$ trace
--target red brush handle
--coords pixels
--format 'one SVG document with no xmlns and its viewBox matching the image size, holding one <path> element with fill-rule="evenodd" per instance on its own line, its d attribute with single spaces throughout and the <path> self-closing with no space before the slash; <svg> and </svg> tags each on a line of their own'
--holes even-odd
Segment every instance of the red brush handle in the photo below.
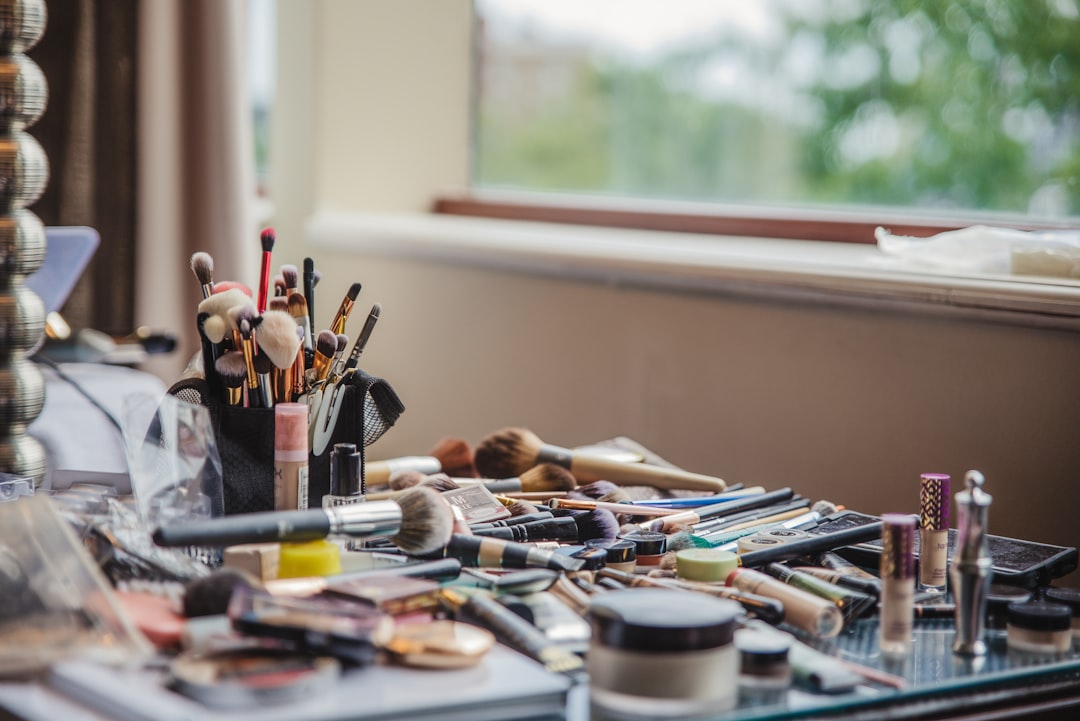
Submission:
<svg viewBox="0 0 1080 721">
<path fill-rule="evenodd" d="M 270 280 L 271 259 L 272 253 L 264 251 L 262 255 L 261 271 L 261 275 L 257 301 L 257 309 L 259 314 L 264 313 L 267 307 L 268 301 L 268 288 Z"/>
</svg>

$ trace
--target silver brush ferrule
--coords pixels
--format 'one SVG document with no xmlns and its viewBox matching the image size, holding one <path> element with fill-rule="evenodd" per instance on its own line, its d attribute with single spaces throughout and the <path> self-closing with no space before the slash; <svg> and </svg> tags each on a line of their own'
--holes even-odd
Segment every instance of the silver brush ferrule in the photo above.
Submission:
<svg viewBox="0 0 1080 721">
<path fill-rule="evenodd" d="M 333 506 L 324 508 L 330 522 L 330 534 L 347 536 L 357 538 L 366 538 L 396 535 L 401 530 L 402 518 L 401 508 L 395 501 L 385 500 L 383 501 L 371 501 L 342 506 Z"/>
<path fill-rule="evenodd" d="M 982 489 L 986 479 L 977 471 L 969 471 L 965 477 L 965 490 L 955 495 L 958 521 L 957 526 L 958 533 L 955 559 L 950 572 L 955 603 L 956 636 L 953 645 L 953 653 L 966 656 L 980 656 L 986 653 L 983 631 L 987 597 L 992 575 L 992 561 L 987 541 L 988 510 L 993 498 Z"/>
</svg>

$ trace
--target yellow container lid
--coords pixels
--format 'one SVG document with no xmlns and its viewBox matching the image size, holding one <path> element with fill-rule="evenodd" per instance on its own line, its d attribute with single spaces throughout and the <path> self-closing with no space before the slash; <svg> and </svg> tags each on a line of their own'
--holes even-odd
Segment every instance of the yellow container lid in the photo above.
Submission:
<svg viewBox="0 0 1080 721">
<path fill-rule="evenodd" d="M 290 578 L 333 575 L 341 573 L 340 546 L 325 539 L 312 540 L 314 541 L 281 544 L 278 574 L 278 578 Z"/>
</svg>

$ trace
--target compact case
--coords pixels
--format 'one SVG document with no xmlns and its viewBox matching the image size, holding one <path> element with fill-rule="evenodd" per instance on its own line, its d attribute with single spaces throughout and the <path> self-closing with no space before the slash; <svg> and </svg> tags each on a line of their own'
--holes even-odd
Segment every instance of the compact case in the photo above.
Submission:
<svg viewBox="0 0 1080 721">
<path fill-rule="evenodd" d="M 208 408 L 221 462 L 224 494 L 225 514 L 274 511 L 275 408 L 251 408 L 227 405 L 219 396 L 210 392 L 209 384 L 202 378 L 188 378 L 175 383 L 168 392 L 182 401 Z M 338 402 L 343 404 L 323 453 L 309 453 L 308 507 L 316 508 L 321 506 L 323 496 L 329 492 L 330 449 L 337 443 L 354 443 L 361 454 L 361 475 L 364 471 L 364 448 L 377 440 L 394 425 L 404 410 L 404 406 L 394 390 L 385 380 L 357 370 L 343 383 L 344 389 Z"/>
</svg>

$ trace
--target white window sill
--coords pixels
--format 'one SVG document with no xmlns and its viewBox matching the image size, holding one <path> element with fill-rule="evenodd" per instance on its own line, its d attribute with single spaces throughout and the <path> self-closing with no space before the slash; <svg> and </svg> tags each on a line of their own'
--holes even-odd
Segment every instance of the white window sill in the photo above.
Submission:
<svg viewBox="0 0 1080 721">
<path fill-rule="evenodd" d="M 1080 330 L 1080 283 L 1062 279 L 1000 275 L 963 275 L 889 267 L 876 246 L 630 230 L 425 214 L 393 214 L 320 212 L 309 221 L 306 234 L 313 245 L 324 249 L 491 268 L 597 282 L 793 301 L 892 308 L 1032 326 Z"/>
</svg>

